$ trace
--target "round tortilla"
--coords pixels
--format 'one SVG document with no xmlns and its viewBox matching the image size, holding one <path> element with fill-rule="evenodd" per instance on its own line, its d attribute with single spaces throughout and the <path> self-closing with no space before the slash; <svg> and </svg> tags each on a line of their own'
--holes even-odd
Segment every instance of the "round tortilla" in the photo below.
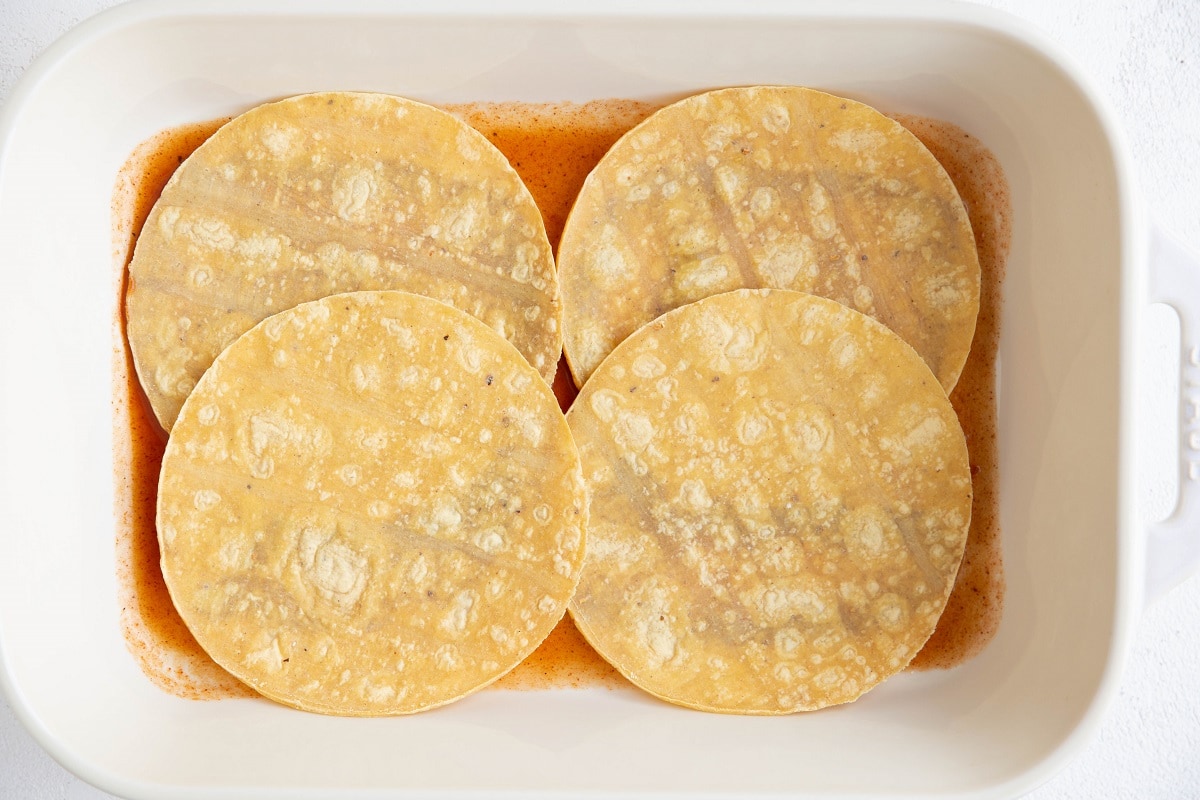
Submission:
<svg viewBox="0 0 1200 800">
<path fill-rule="evenodd" d="M 410 713 L 444 704 L 489 684 L 515 666 L 543 640 L 563 615 L 583 564 L 586 504 L 577 451 L 551 390 L 515 349 L 486 325 L 440 302 L 400 292 L 364 292 L 328 297 L 273 316 L 242 336 L 206 372 L 182 409 L 163 458 L 157 514 L 163 573 L 176 607 L 201 646 L 223 667 L 266 697 L 309 711 L 360 716 Z"/>
<path fill-rule="evenodd" d="M 970 348 L 979 304 L 980 271 L 973 235 L 963 203 L 943 168 L 922 144 L 902 126 L 866 105 L 797 86 L 723 89 L 694 96 L 660 110 L 620 139 L 590 174 L 567 221 L 557 254 L 564 307 L 564 348 L 578 386 L 583 384 L 609 352 L 636 329 L 670 309 L 728 290 L 760 287 L 798 290 L 837 300 L 886 324 L 920 353 L 948 392 L 956 382 Z"/>
<path fill-rule="evenodd" d="M 670 312 L 626 339 L 589 379 L 568 413 L 591 501 L 585 568 L 570 611 L 588 642 L 632 682 L 660 698 L 692 708 L 729 713 L 780 714 L 849 702 L 907 665 L 932 632 L 949 595 L 964 550 L 973 493 L 964 436 L 944 391 L 920 357 L 889 329 L 840 303 L 784 290 L 741 290 L 712 297 Z"/>
<path fill-rule="evenodd" d="M 502 154 L 482 135 L 453 116 L 420 103 L 382 94 L 329 93 L 305 95 L 258 107 L 227 123 L 180 166 L 147 219 L 130 265 L 127 301 L 128 337 L 139 377 L 160 424 L 169 431 L 188 392 L 224 347 L 263 318 L 304 302 L 344 291 L 398 289 L 433 297 L 478 317 L 514 344 L 549 383 L 561 350 L 560 308 L 553 256 L 535 201 Z"/>
</svg>

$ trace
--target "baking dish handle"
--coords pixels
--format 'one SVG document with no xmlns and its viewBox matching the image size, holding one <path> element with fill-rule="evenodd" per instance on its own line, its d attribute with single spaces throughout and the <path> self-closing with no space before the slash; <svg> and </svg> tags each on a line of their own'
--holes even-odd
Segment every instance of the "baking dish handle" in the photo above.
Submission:
<svg viewBox="0 0 1200 800">
<path fill-rule="evenodd" d="M 1157 599 L 1195 572 L 1200 565 L 1200 258 L 1185 249 L 1173 238 L 1155 225 L 1152 234 L 1149 268 L 1149 301 L 1170 305 L 1179 315 L 1181 359 L 1179 411 L 1179 497 L 1175 510 L 1167 519 L 1149 525 L 1146 555 L 1146 600 Z"/>
</svg>

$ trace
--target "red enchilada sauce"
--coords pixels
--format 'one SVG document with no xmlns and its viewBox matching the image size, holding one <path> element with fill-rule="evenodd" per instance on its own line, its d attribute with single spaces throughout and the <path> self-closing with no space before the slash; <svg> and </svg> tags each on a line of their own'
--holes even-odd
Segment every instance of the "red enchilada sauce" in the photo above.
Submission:
<svg viewBox="0 0 1200 800">
<path fill-rule="evenodd" d="M 196 643 L 172 605 L 160 571 L 155 519 L 158 473 L 166 440 L 137 382 L 124 332 L 123 299 L 128 265 L 138 233 L 158 195 L 178 165 L 225 121 L 221 120 L 166 130 L 136 148 L 120 171 L 113 197 L 115 289 L 122 300 L 114 340 L 114 464 L 116 487 L 117 558 L 122 628 L 128 647 L 149 680 L 176 696 L 198 699 L 250 696 L 254 693 L 215 664 Z M 982 650 L 998 629 L 1004 593 L 998 519 L 995 374 L 1001 289 L 1011 233 L 1011 214 L 1007 184 L 997 161 L 979 141 L 952 125 L 913 116 L 897 116 L 943 164 L 962 196 L 975 233 L 983 275 L 980 313 L 972 351 L 951 399 L 966 434 L 974 483 L 974 507 L 966 554 L 947 607 L 932 638 L 914 660 L 913 669 L 955 667 Z M 582 104 L 471 104 L 447 108 L 483 133 L 509 158 L 539 204 L 551 242 L 557 244 L 566 216 L 588 172 L 619 137 L 659 106 L 624 100 L 605 100 Z M 620 685 L 625 681 L 589 647 L 568 617 L 531 656 L 494 686 L 513 689 Z M 563 362 L 553 386 L 564 410 L 576 394 Z"/>
</svg>

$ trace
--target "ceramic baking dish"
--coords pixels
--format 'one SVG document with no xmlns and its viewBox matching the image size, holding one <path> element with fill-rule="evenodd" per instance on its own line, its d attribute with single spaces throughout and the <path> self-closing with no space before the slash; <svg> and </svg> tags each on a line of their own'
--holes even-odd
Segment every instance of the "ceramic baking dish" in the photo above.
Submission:
<svg viewBox="0 0 1200 800">
<path fill-rule="evenodd" d="M 1008 796 L 1030 788 L 1062 764 L 1092 731 L 1114 691 L 1143 595 L 1148 541 L 1160 555 L 1155 583 L 1177 580 L 1195 562 L 1198 467 L 1183 474 L 1180 509 L 1148 531 L 1135 514 L 1135 369 L 1141 317 L 1152 298 L 1173 301 L 1181 313 L 1185 346 L 1195 341 L 1200 282 L 1186 257 L 1164 245 L 1157 258 L 1132 185 L 1129 163 L 1110 118 L 1071 66 L 1036 34 L 1009 18 L 974 7 L 936 3 L 741 4 L 736 2 L 608 3 L 603 10 L 557 2 L 514 2 L 502 13 L 483 2 L 191 2 L 137 2 L 92 18 L 50 49 L 26 75 L 0 117 L 0 342 L 0 677 L 10 703 L 41 744 L 73 772 L 111 792 L 132 797 L 660 796 Z M 116 170 L 136 144 L 167 126 L 222 117 L 288 94 L 331 89 L 378 90 L 435 102 L 486 100 L 560 101 L 612 97 L 662 99 L 719 85 L 786 82 L 825 88 L 884 108 L 950 120 L 982 139 L 1002 161 L 1012 188 L 1014 236 L 1005 292 L 1000 400 L 1001 491 L 1008 598 L 1000 634 L 983 654 L 955 670 L 899 676 L 852 706 L 782 719 L 715 716 L 670 707 L 631 690 L 487 691 L 440 711 L 409 718 L 357 720 L 303 714 L 259 700 L 186 701 L 161 692 L 139 672 L 119 633 L 114 558 L 111 355 L 114 313 L 110 197 Z M 1184 346 L 1195 383 L 1200 351 Z M 1185 439 L 1181 464 L 1200 457 Z M 1185 408 L 1185 437 L 1198 401 Z"/>
</svg>

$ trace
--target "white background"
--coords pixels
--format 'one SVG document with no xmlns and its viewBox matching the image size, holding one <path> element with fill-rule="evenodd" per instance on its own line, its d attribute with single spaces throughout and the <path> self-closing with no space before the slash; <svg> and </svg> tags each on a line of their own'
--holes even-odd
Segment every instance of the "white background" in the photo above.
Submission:
<svg viewBox="0 0 1200 800">
<path fill-rule="evenodd" d="M 1192 252 L 1200 254 L 1200 0 L 973 0 L 1030 19 L 1073 56 L 1117 114 L 1131 148 L 1143 192 L 1155 220 L 1178 237 Z M 1138 630 L 1119 694 L 1096 738 L 1062 771 L 1028 797 L 1038 800 L 1064 800 L 1068 798 L 1200 798 L 1200 578 L 1193 578 L 1147 607 Z M 20 75 L 46 46 L 80 21 L 117 2 L 113 0 L 0 0 L 0 103 L 6 100 Z M 32 741 L 0 697 L 0 798 L 92 800 L 111 797 L 70 776 Z M 1168 512 L 1173 488 L 1159 479 L 1149 482 L 1143 505 L 1147 515 L 1159 518 Z M 1168 376 L 1156 375 L 1150 386 L 1162 397 L 1169 391 Z M 0 579 L 17 565 L 0 565 Z M 1169 458 L 1158 453 L 1158 464 L 1167 467 Z M 1154 475 L 1171 475 L 1169 467 Z"/>
</svg>

